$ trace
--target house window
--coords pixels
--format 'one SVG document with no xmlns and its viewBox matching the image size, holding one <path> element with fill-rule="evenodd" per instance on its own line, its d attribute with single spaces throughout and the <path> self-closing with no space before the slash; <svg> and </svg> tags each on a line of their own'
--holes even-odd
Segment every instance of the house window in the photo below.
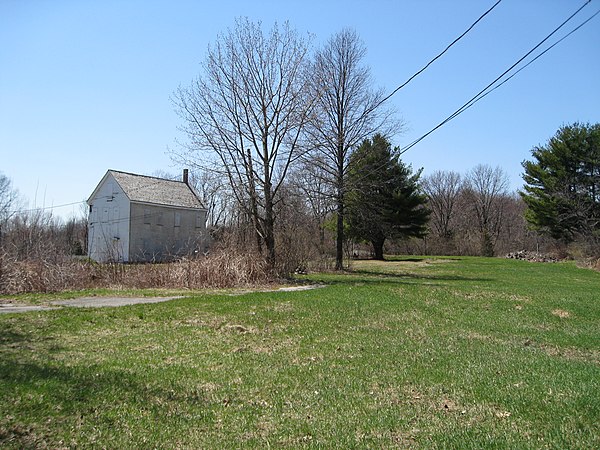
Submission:
<svg viewBox="0 0 600 450">
<path fill-rule="evenodd" d="M 180 227 L 181 223 L 181 213 L 179 212 L 175 212 L 174 215 L 174 227 Z"/>
<path fill-rule="evenodd" d="M 158 226 L 162 226 L 164 225 L 163 218 L 163 213 L 161 210 L 157 215 L 157 224 Z"/>
<path fill-rule="evenodd" d="M 144 224 L 151 224 L 151 213 L 149 209 L 144 209 Z"/>
<path fill-rule="evenodd" d="M 109 209 L 108 207 L 104 207 L 102 213 L 102 217 L 101 221 L 104 223 L 108 222 L 109 216 Z"/>
</svg>

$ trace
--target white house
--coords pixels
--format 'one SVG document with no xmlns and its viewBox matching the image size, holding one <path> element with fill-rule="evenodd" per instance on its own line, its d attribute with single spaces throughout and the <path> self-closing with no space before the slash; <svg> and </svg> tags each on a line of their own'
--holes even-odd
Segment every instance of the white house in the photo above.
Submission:
<svg viewBox="0 0 600 450">
<path fill-rule="evenodd" d="M 88 257 L 100 262 L 116 261 L 123 262 L 165 261 L 172 258 L 207 250 L 208 238 L 206 231 L 206 219 L 207 211 L 188 182 L 187 168 L 183 173 L 183 181 L 176 181 L 112 170 L 108 170 L 87 201 L 89 209 Z"/>
</svg>

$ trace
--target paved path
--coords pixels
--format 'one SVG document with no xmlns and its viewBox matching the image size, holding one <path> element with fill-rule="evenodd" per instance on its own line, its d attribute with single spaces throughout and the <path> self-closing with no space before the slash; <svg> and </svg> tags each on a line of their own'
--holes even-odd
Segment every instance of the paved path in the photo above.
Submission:
<svg viewBox="0 0 600 450">
<path fill-rule="evenodd" d="M 154 303 L 163 302 L 179 298 L 182 296 L 172 296 L 170 297 L 130 297 L 126 298 L 122 297 L 91 297 L 63 300 L 56 300 L 47 302 L 54 306 L 31 305 L 23 305 L 11 303 L 0 303 L 0 313 L 10 313 L 47 310 L 55 309 L 66 306 L 73 307 L 113 307 L 146 303 Z"/>
<path fill-rule="evenodd" d="M 35 305 L 24 305 L 9 303 L 0 304 L 0 314 L 5 313 L 17 313 L 33 311 L 49 310 L 54 309 L 58 309 L 55 307 L 51 307 Z"/>
<path fill-rule="evenodd" d="M 169 297 L 87 297 L 65 300 L 55 300 L 47 301 L 47 305 L 24 305 L 0 301 L 0 314 L 5 313 L 12 313 L 58 309 L 61 307 L 114 307 L 137 304 L 163 302 L 183 297 L 181 296 L 171 296 Z M 271 290 L 244 290 L 228 295 L 241 295 L 250 292 L 280 292 L 297 291 L 313 289 L 324 287 L 323 285 L 303 285 L 299 286 L 289 286 Z"/>
</svg>

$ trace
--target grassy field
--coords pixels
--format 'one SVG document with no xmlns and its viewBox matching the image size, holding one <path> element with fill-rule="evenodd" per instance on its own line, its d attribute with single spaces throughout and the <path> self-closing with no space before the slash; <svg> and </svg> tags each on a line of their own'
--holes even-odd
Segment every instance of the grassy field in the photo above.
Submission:
<svg viewBox="0 0 600 450">
<path fill-rule="evenodd" d="M 540 264 L 498 259 L 462 258 L 443 259 L 407 258 L 384 262 L 355 262 L 352 273 L 308 275 L 304 280 L 325 286 L 311 291 L 197 295 L 166 303 L 97 309 L 67 309 L 0 316 L 0 448 L 50 447 L 147 448 L 331 447 L 504 448 L 600 448 L 600 274 L 567 263 Z"/>
</svg>

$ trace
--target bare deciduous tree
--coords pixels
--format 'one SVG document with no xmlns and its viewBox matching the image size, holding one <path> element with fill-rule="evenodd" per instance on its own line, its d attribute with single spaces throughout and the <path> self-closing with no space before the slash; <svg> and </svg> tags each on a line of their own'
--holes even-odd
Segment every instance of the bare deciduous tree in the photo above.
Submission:
<svg viewBox="0 0 600 450">
<path fill-rule="evenodd" d="M 19 196 L 17 190 L 13 188 L 11 180 L 4 174 L 0 173 L 0 224 L 5 221 L 10 217 L 12 210 L 16 209 L 18 205 L 17 205 Z"/>
<path fill-rule="evenodd" d="M 194 188 L 204 206 L 208 209 L 207 218 L 207 228 L 213 230 L 224 225 L 229 221 L 233 204 L 231 200 L 231 189 L 227 182 L 227 180 L 218 173 L 206 171 L 194 172 L 190 175 L 190 182 Z"/>
<path fill-rule="evenodd" d="M 428 197 L 428 206 L 431 211 L 431 224 L 439 236 L 447 240 L 451 238 L 453 234 L 453 221 L 456 211 L 456 207 L 461 191 L 462 180 L 461 176 L 458 172 L 450 171 L 435 171 L 424 179 L 422 185 L 424 190 Z"/>
<path fill-rule="evenodd" d="M 493 256 L 496 240 L 501 230 L 504 210 L 506 204 L 505 200 L 508 194 L 508 177 L 505 171 L 499 167 L 493 168 L 488 165 L 484 165 L 480 164 L 473 168 L 466 176 L 466 193 L 475 214 L 481 238 L 482 254 L 485 256 Z"/>
<path fill-rule="evenodd" d="M 304 200 L 313 218 L 317 223 L 319 234 L 319 249 L 322 255 L 325 251 L 325 222 L 330 213 L 334 210 L 334 202 L 335 196 L 330 182 L 329 184 L 327 173 L 323 171 L 322 166 L 317 160 L 323 156 L 315 153 L 310 160 L 305 161 L 293 175 L 292 182 L 295 186 L 296 190 Z"/>
<path fill-rule="evenodd" d="M 254 23 L 246 19 L 238 19 L 234 28 L 218 38 L 216 44 L 209 48 L 203 67 L 203 74 L 187 88 L 178 88 L 173 99 L 176 109 L 184 122 L 183 129 L 189 140 L 179 157 L 195 160 L 197 164 L 222 173 L 226 176 L 238 204 L 246 210 L 253 220 L 257 235 L 257 246 L 261 251 L 263 242 L 266 249 L 266 261 L 271 268 L 275 267 L 274 207 L 278 193 L 292 164 L 302 152 L 301 136 L 312 109 L 314 98 L 308 95 L 307 65 L 309 56 L 307 39 L 302 37 L 286 23 L 280 27 L 275 25 L 266 36 L 263 32 L 260 23 Z"/>
<path fill-rule="evenodd" d="M 383 91 L 373 91 L 369 67 L 363 65 L 363 59 L 366 54 L 366 49 L 355 30 L 345 29 L 332 36 L 325 46 L 316 53 L 313 71 L 315 95 L 317 102 L 315 118 L 310 127 L 311 138 L 316 149 L 322 156 L 315 161 L 327 175 L 329 182 L 334 186 L 337 221 L 336 252 L 336 269 L 340 270 L 343 266 L 344 219 L 345 197 L 346 189 L 344 181 L 348 166 L 350 153 L 365 139 L 378 132 L 388 136 L 396 124 L 391 122 L 391 111 L 382 108 Z"/>
</svg>

